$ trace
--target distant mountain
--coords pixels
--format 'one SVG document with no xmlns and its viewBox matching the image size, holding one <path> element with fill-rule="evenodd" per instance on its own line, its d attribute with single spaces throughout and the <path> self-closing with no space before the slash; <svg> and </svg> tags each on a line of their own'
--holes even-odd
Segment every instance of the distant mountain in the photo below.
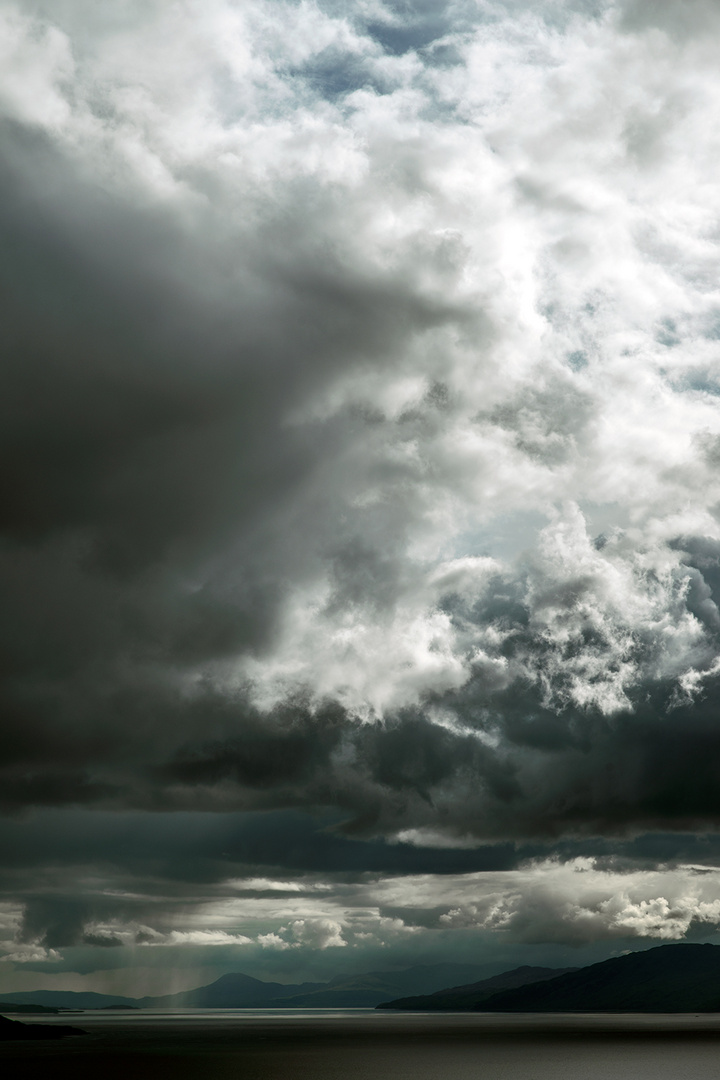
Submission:
<svg viewBox="0 0 720 1080">
<path fill-rule="evenodd" d="M 673 944 L 628 954 L 589 966 L 544 982 L 496 993 L 476 1006 L 477 1011 L 531 1012 L 720 1012 L 720 947 L 707 944 Z"/>
<path fill-rule="evenodd" d="M 376 1008 L 381 1009 L 416 1010 L 421 1011 L 473 1011 L 483 1002 L 502 991 L 556 978 L 560 975 L 579 970 L 575 968 L 558 969 L 539 967 L 522 966 L 475 983 L 447 988 L 431 994 L 401 998 L 380 1003 Z"/>
<path fill-rule="evenodd" d="M 0 1014 L 15 1014 L 19 1013 L 28 1014 L 50 1014 L 57 1015 L 60 1009 L 38 1004 L 21 1004 L 3 1001 L 0 1004 Z"/>
<path fill-rule="evenodd" d="M 448 963 L 419 966 L 397 972 L 373 972 L 357 976 L 338 976 L 319 990 L 294 995 L 281 1003 L 287 1007 L 317 1008 L 328 1007 L 375 1007 L 391 994 L 430 993 L 459 978 L 464 979 L 475 977 L 483 971 L 476 966 Z"/>
<path fill-rule="evenodd" d="M 259 980 L 241 973 L 227 974 L 208 985 L 173 995 L 147 996 L 139 999 L 88 992 L 56 991 L 34 991 L 3 995 L 6 1002 L 15 1005 L 37 1004 L 53 1008 L 96 1009 L 125 1007 L 184 1008 L 255 1008 L 272 1007 L 295 1008 L 328 1008 L 373 1007 L 391 997 L 409 993 L 427 994 L 455 982 L 466 982 L 483 974 L 483 966 L 448 963 L 440 963 L 391 972 L 373 972 L 354 976 L 340 975 L 325 983 L 284 984 Z"/>
<path fill-rule="evenodd" d="M 327 983 L 284 984 L 273 982 L 265 982 L 241 973 L 225 974 L 209 985 L 170 995 L 142 998 L 133 1003 L 141 1007 L 198 1008 L 270 1007 L 280 1000 L 299 993 L 311 992 L 316 989 L 327 989 Z"/>
<path fill-rule="evenodd" d="M 359 1007 L 436 1010 L 534 1012 L 720 1012 L 720 947 L 706 944 L 673 944 L 629 954 L 579 969 L 555 969 L 523 967 L 476 981 L 483 971 L 479 966 L 450 964 L 419 966 L 401 971 L 339 976 L 327 983 L 283 984 L 258 980 L 240 973 L 225 975 L 209 985 L 180 994 L 137 999 L 89 992 L 37 991 L 2 995 L 6 1006 L 39 1005 L 51 1008 L 101 1009 L 107 1007 L 288 1008 Z"/>
<path fill-rule="evenodd" d="M 138 1006 L 136 999 L 114 995 L 100 994 L 93 992 L 59 991 L 55 990 L 49 991 L 36 990 L 16 993 L 3 994 L 3 998 L 6 1003 L 27 1005 L 36 1004 L 58 1009 L 98 1009 L 106 1007 L 116 1007 L 122 1005 Z"/>
<path fill-rule="evenodd" d="M 142 1007 L 179 1007 L 212 1008 L 256 1007 L 311 1008 L 373 1007 L 390 996 L 411 991 L 426 993 L 438 989 L 454 978 L 468 978 L 479 973 L 478 966 L 447 963 L 419 966 L 397 972 L 374 972 L 353 976 L 345 975 L 337 976 L 328 983 L 283 984 L 261 981 L 242 974 L 227 974 L 209 985 L 179 994 L 141 999 L 135 1003 Z"/>
</svg>

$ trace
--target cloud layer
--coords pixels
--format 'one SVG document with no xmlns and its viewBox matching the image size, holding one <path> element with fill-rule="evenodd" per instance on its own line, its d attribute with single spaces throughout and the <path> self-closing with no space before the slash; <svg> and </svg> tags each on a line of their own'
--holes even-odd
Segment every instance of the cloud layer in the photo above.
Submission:
<svg viewBox="0 0 720 1080">
<path fill-rule="evenodd" d="M 37 0 L 0 4 L 0 260 L 6 352 L 0 397 L 3 752 L 0 797 L 5 812 L 58 807 L 105 813 L 237 813 L 294 810 L 330 815 L 340 833 L 394 850 L 558 843 L 717 828 L 717 707 L 720 670 L 720 445 L 719 382 L 717 9 L 711 2 L 622 3 L 283 3 L 125 4 L 114 13 Z M 715 899 L 652 890 L 577 918 L 598 937 L 711 920 Z M 328 910 L 291 916 L 259 933 L 310 948 L 345 941 L 342 918 Z M 88 913 L 63 940 L 107 944 L 116 932 Z M 23 936 L 54 948 L 42 927 Z"/>
</svg>

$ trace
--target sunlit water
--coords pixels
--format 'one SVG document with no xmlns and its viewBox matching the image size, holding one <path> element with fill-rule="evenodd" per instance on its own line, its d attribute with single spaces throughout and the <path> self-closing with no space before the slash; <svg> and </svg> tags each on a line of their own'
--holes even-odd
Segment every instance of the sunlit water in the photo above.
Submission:
<svg viewBox="0 0 720 1080">
<path fill-rule="evenodd" d="M 72 1076 L 105 1080 L 171 1080 L 403 1080 L 711 1080 L 720 1078 L 720 1015 L 624 1015 L 406 1014 L 368 1010 L 159 1010 L 79 1012 L 41 1018 L 43 1023 L 81 1026 L 88 1034 L 58 1042 L 0 1044 L 0 1074 L 8 1080 Z"/>
</svg>

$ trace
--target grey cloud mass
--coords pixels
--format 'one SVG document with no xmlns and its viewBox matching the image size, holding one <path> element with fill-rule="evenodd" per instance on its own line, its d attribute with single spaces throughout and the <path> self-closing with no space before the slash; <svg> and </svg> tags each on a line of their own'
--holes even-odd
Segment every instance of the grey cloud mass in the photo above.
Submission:
<svg viewBox="0 0 720 1080">
<path fill-rule="evenodd" d="M 720 321 L 718 5 L 709 1 L 398 3 L 390 0 L 88 5 L 0 1 L 0 266 L 3 360 L 0 370 L 0 810 L 1 986 L 19 989 L 72 972 L 102 988 L 102 971 L 149 969 L 186 946 L 197 969 L 335 972 L 392 954 L 526 960 L 524 949 L 623 948 L 627 941 L 714 934 L 720 922 L 717 849 L 720 674 Z"/>
</svg>

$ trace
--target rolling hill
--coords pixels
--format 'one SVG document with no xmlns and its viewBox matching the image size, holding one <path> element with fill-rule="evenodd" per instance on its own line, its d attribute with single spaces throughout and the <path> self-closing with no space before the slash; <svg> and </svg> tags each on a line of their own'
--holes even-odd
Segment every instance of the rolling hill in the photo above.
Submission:
<svg viewBox="0 0 720 1080">
<path fill-rule="evenodd" d="M 581 968 L 558 973 L 545 969 L 521 968 L 472 985 L 450 988 L 428 996 L 393 1000 L 381 1004 L 378 1008 L 500 1012 L 720 1012 L 720 947 L 708 944 L 678 943 L 627 954 Z"/>
<path fill-rule="evenodd" d="M 432 994 L 407 997 L 384 1002 L 378 1005 L 377 1009 L 393 1009 L 415 1011 L 472 1011 L 480 1004 L 503 990 L 511 989 L 554 978 L 564 973 L 577 970 L 573 968 L 559 969 L 538 967 L 522 966 L 481 981 L 470 984 L 443 989 Z"/>
<path fill-rule="evenodd" d="M 539 1012 L 720 1012 L 720 947 L 707 944 L 673 944 L 616 957 L 558 977 L 541 984 L 535 984 L 497 993 L 477 1006 L 480 1011 Z"/>
</svg>

